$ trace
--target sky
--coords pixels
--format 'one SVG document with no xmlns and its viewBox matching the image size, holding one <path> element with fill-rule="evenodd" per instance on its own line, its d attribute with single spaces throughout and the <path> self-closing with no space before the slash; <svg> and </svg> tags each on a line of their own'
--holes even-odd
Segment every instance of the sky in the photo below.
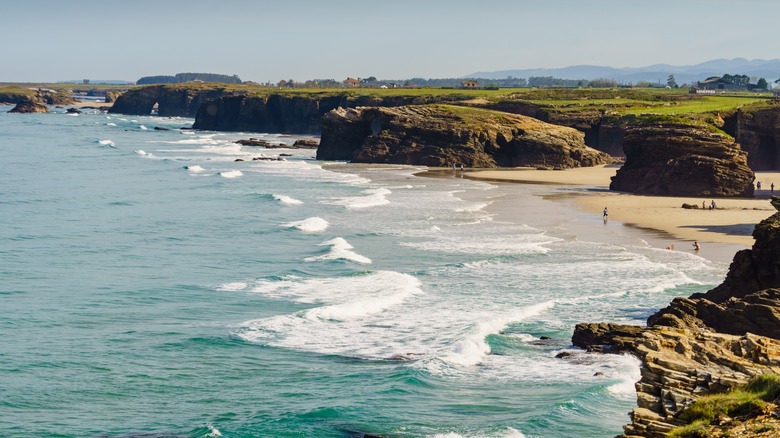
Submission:
<svg viewBox="0 0 780 438">
<path fill-rule="evenodd" d="M 86 79 L 134 81 L 144 76 L 171 75 L 181 72 L 202 72 L 238 75 L 243 81 L 276 82 L 280 80 L 337 79 L 374 76 L 380 79 L 438 78 L 461 77 L 479 71 L 563 67 L 582 64 L 619 67 L 641 67 L 654 64 L 691 65 L 714 59 L 780 59 L 776 41 L 780 7 L 778 0 L 471 0 L 390 0 L 379 2 L 368 0 L 70 0 L 0 0 L 0 82 L 51 82 Z"/>
</svg>

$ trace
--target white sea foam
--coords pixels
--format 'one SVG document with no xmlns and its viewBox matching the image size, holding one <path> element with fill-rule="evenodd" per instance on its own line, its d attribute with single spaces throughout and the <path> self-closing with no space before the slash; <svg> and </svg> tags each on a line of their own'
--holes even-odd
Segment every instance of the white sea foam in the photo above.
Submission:
<svg viewBox="0 0 780 438">
<path fill-rule="evenodd" d="M 378 271 L 370 273 L 344 277 L 302 280 L 286 280 L 258 283 L 253 290 L 270 297 L 291 299 L 304 303 L 318 303 L 316 307 L 295 313 L 248 321 L 236 330 L 235 335 L 251 342 L 330 354 L 337 354 L 381 359 L 402 351 L 420 351 L 415 347 L 405 347 L 401 344 L 395 345 L 388 336 L 395 332 L 390 321 L 398 319 L 398 312 L 390 310 L 404 305 L 411 297 L 422 294 L 420 281 L 410 275 L 389 271 Z M 406 336 L 414 336 L 413 330 Z"/>
<path fill-rule="evenodd" d="M 248 284 L 245 282 L 234 282 L 230 283 L 226 283 L 218 286 L 216 290 L 223 291 L 238 291 L 243 290 L 248 288 Z"/>
<path fill-rule="evenodd" d="M 299 221 L 290 222 L 282 225 L 282 226 L 297 229 L 305 233 L 315 233 L 324 231 L 329 227 L 329 222 L 322 218 L 318 217 L 312 217 Z"/>
<path fill-rule="evenodd" d="M 483 203 L 476 203 L 468 205 L 464 207 L 458 208 L 454 211 L 459 212 L 476 212 L 482 210 L 491 204 L 493 203 L 491 202 L 487 202 Z"/>
<path fill-rule="evenodd" d="M 237 178 L 243 176 L 243 173 L 239 170 L 233 170 L 229 171 L 223 171 L 219 172 L 219 175 L 224 178 L 231 179 Z"/>
<path fill-rule="evenodd" d="M 111 122 L 107 123 L 106 122 L 106 126 L 118 126 L 115 123 Z"/>
<path fill-rule="evenodd" d="M 519 309 L 505 316 L 494 316 L 486 315 L 485 319 L 477 324 L 476 330 L 469 336 L 457 344 L 448 352 L 444 354 L 439 358 L 451 364 L 463 366 L 470 366 L 478 364 L 491 352 L 490 348 L 486 341 L 486 337 L 491 334 L 497 334 L 511 322 L 516 322 L 524 320 L 537 315 L 551 308 L 556 304 L 557 300 L 551 300 Z"/>
<path fill-rule="evenodd" d="M 282 203 L 290 205 L 297 205 L 304 204 L 302 203 L 304 202 L 286 195 L 282 195 L 272 194 L 273 199 L 274 199 Z"/>
<path fill-rule="evenodd" d="M 639 381 L 641 377 L 640 362 L 636 357 L 629 355 L 618 355 L 615 359 L 624 371 L 618 375 L 620 382 L 610 386 L 606 389 L 611 393 L 619 397 L 635 399 L 636 395 L 635 382 Z"/>
<path fill-rule="evenodd" d="M 449 232 L 432 234 L 427 233 L 414 241 L 401 242 L 402 246 L 428 251 L 447 253 L 492 254 L 494 255 L 511 254 L 546 253 L 550 250 L 547 245 L 561 240 L 529 228 L 520 232 L 504 229 L 505 235 L 485 233 L 477 234 L 468 230 L 456 233 Z M 438 226 L 433 226 L 439 228 L 432 231 L 442 231 Z"/>
<path fill-rule="evenodd" d="M 427 438 L 527 438 L 524 434 L 517 430 L 509 426 L 505 431 L 495 433 L 485 434 L 481 434 L 481 433 L 464 435 L 454 432 L 447 433 L 443 434 L 427 435 Z"/>
<path fill-rule="evenodd" d="M 140 126 L 139 124 L 139 129 L 144 130 L 148 130 L 148 129 L 145 125 L 141 124 Z"/>
<path fill-rule="evenodd" d="M 338 260 L 346 260 L 364 264 L 371 264 L 372 260 L 351 250 L 354 248 L 344 238 L 338 237 L 322 243 L 321 246 L 330 246 L 330 250 L 323 255 L 305 258 L 304 261 L 310 262 L 315 261 Z"/>
<path fill-rule="evenodd" d="M 139 150 L 133 151 L 137 154 L 148 158 L 152 158 L 153 156 L 153 154 L 145 152 L 144 150 Z"/>
<path fill-rule="evenodd" d="M 190 172 L 197 173 L 204 172 L 205 170 L 204 168 L 198 165 L 194 165 L 192 166 L 184 166 L 184 168 Z"/>
<path fill-rule="evenodd" d="M 364 196 L 357 196 L 347 197 L 335 200 L 327 201 L 323 201 L 324 203 L 343 206 L 347 209 L 363 209 L 387 204 L 391 202 L 387 198 L 392 192 L 385 188 L 378 188 L 374 189 L 363 190 Z"/>
<path fill-rule="evenodd" d="M 111 140 L 108 139 L 104 140 L 98 140 L 98 144 L 99 144 L 102 146 L 114 148 L 117 145 Z"/>
</svg>

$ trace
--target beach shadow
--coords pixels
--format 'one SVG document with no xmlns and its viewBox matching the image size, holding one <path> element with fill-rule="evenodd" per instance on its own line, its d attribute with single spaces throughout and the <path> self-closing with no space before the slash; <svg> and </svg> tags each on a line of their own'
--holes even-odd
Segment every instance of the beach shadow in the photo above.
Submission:
<svg viewBox="0 0 780 438">
<path fill-rule="evenodd" d="M 745 224 L 715 225 L 688 225 L 680 227 L 682 228 L 688 228 L 723 234 L 745 236 L 751 236 L 756 225 L 752 223 L 747 223 Z"/>
</svg>

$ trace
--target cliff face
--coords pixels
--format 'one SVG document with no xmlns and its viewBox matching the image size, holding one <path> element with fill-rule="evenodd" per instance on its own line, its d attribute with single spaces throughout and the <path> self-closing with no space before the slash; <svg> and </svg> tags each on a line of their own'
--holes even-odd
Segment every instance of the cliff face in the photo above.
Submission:
<svg viewBox="0 0 780 438">
<path fill-rule="evenodd" d="M 220 97 L 203 105 L 197 113 L 194 128 L 212 130 L 265 132 L 311 134 L 319 134 L 323 117 L 328 112 L 337 108 L 352 108 L 364 106 L 383 107 L 392 107 L 416 104 L 424 104 L 462 99 L 456 95 L 450 96 L 389 96 L 385 97 L 365 96 L 352 96 L 346 93 L 324 95 L 314 94 L 293 95 L 289 94 L 272 94 L 264 96 L 242 95 Z"/>
<path fill-rule="evenodd" d="M 322 137 L 316 158 L 324 160 L 350 160 L 355 162 L 409 164 L 443 167 L 460 164 L 472 167 L 521 166 L 567 168 L 611 163 L 611 156 L 585 146 L 582 133 L 573 129 L 549 124 L 532 118 L 486 110 L 445 105 L 430 105 L 387 108 L 370 107 L 353 109 L 337 109 L 326 114 L 322 123 Z"/>
<path fill-rule="evenodd" d="M 583 132 L 585 144 L 593 148 L 607 153 L 614 157 L 625 157 L 623 149 L 623 128 L 614 122 L 613 117 L 606 115 L 604 111 L 592 109 L 577 111 L 552 111 L 540 105 L 518 101 L 501 101 L 485 105 L 484 108 L 532 117 L 549 123 L 573 128 Z"/>
<path fill-rule="evenodd" d="M 163 86 L 161 85 L 152 86 L 134 89 L 128 91 L 122 94 L 115 99 L 114 103 L 108 112 L 130 115 L 147 115 L 151 113 L 154 106 L 160 97 Z"/>
<path fill-rule="evenodd" d="M 625 164 L 612 179 L 609 189 L 647 195 L 676 196 L 735 197 L 752 197 L 754 174 L 747 164 L 747 155 L 731 137 L 696 126 L 674 123 L 653 123 L 626 127 L 623 146 L 626 156 Z"/>
<path fill-rule="evenodd" d="M 759 171 L 780 169 L 780 106 L 774 105 L 757 109 L 741 109 L 731 116 L 726 118 L 725 130 L 731 134 L 748 154 L 748 164 L 754 170 Z"/>
<path fill-rule="evenodd" d="M 395 106 L 432 103 L 465 99 L 463 95 L 415 96 L 354 96 L 345 92 L 323 93 L 278 93 L 254 94 L 246 90 L 208 86 L 156 85 L 130 90 L 117 97 L 109 112 L 133 115 L 148 115 L 157 104 L 157 113 L 162 116 L 174 116 L 195 117 L 194 128 L 207 130 L 310 134 L 319 134 L 322 116 L 333 109 L 340 107 L 375 106 Z"/>
<path fill-rule="evenodd" d="M 606 324 L 578 324 L 572 340 L 574 344 L 593 351 L 610 352 L 629 351 L 642 360 L 641 379 L 636 384 L 638 406 L 631 414 L 631 424 L 624 427 L 626 436 L 663 437 L 673 427 L 684 424 L 677 415 L 701 395 L 711 392 L 721 392 L 746 383 L 752 377 L 767 373 L 780 374 L 780 248 L 780 212 L 756 225 L 753 235 L 756 240 L 753 247 L 736 255 L 723 284 L 704 294 L 695 294 L 688 298 L 677 298 L 668 306 L 650 317 L 647 328 Z M 780 198 L 774 197 L 772 203 L 780 211 Z"/>
</svg>

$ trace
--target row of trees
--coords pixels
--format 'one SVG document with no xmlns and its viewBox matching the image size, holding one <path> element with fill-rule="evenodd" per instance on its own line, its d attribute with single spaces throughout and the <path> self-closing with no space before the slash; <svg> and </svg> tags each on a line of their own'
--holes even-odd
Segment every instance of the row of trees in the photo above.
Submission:
<svg viewBox="0 0 780 438">
<path fill-rule="evenodd" d="M 173 76 L 151 76 L 143 77 L 136 81 L 136 84 L 141 85 L 164 84 L 170 84 L 196 81 L 241 84 L 242 82 L 240 78 L 236 75 L 231 75 L 233 76 L 211 73 L 179 73 Z"/>
</svg>

